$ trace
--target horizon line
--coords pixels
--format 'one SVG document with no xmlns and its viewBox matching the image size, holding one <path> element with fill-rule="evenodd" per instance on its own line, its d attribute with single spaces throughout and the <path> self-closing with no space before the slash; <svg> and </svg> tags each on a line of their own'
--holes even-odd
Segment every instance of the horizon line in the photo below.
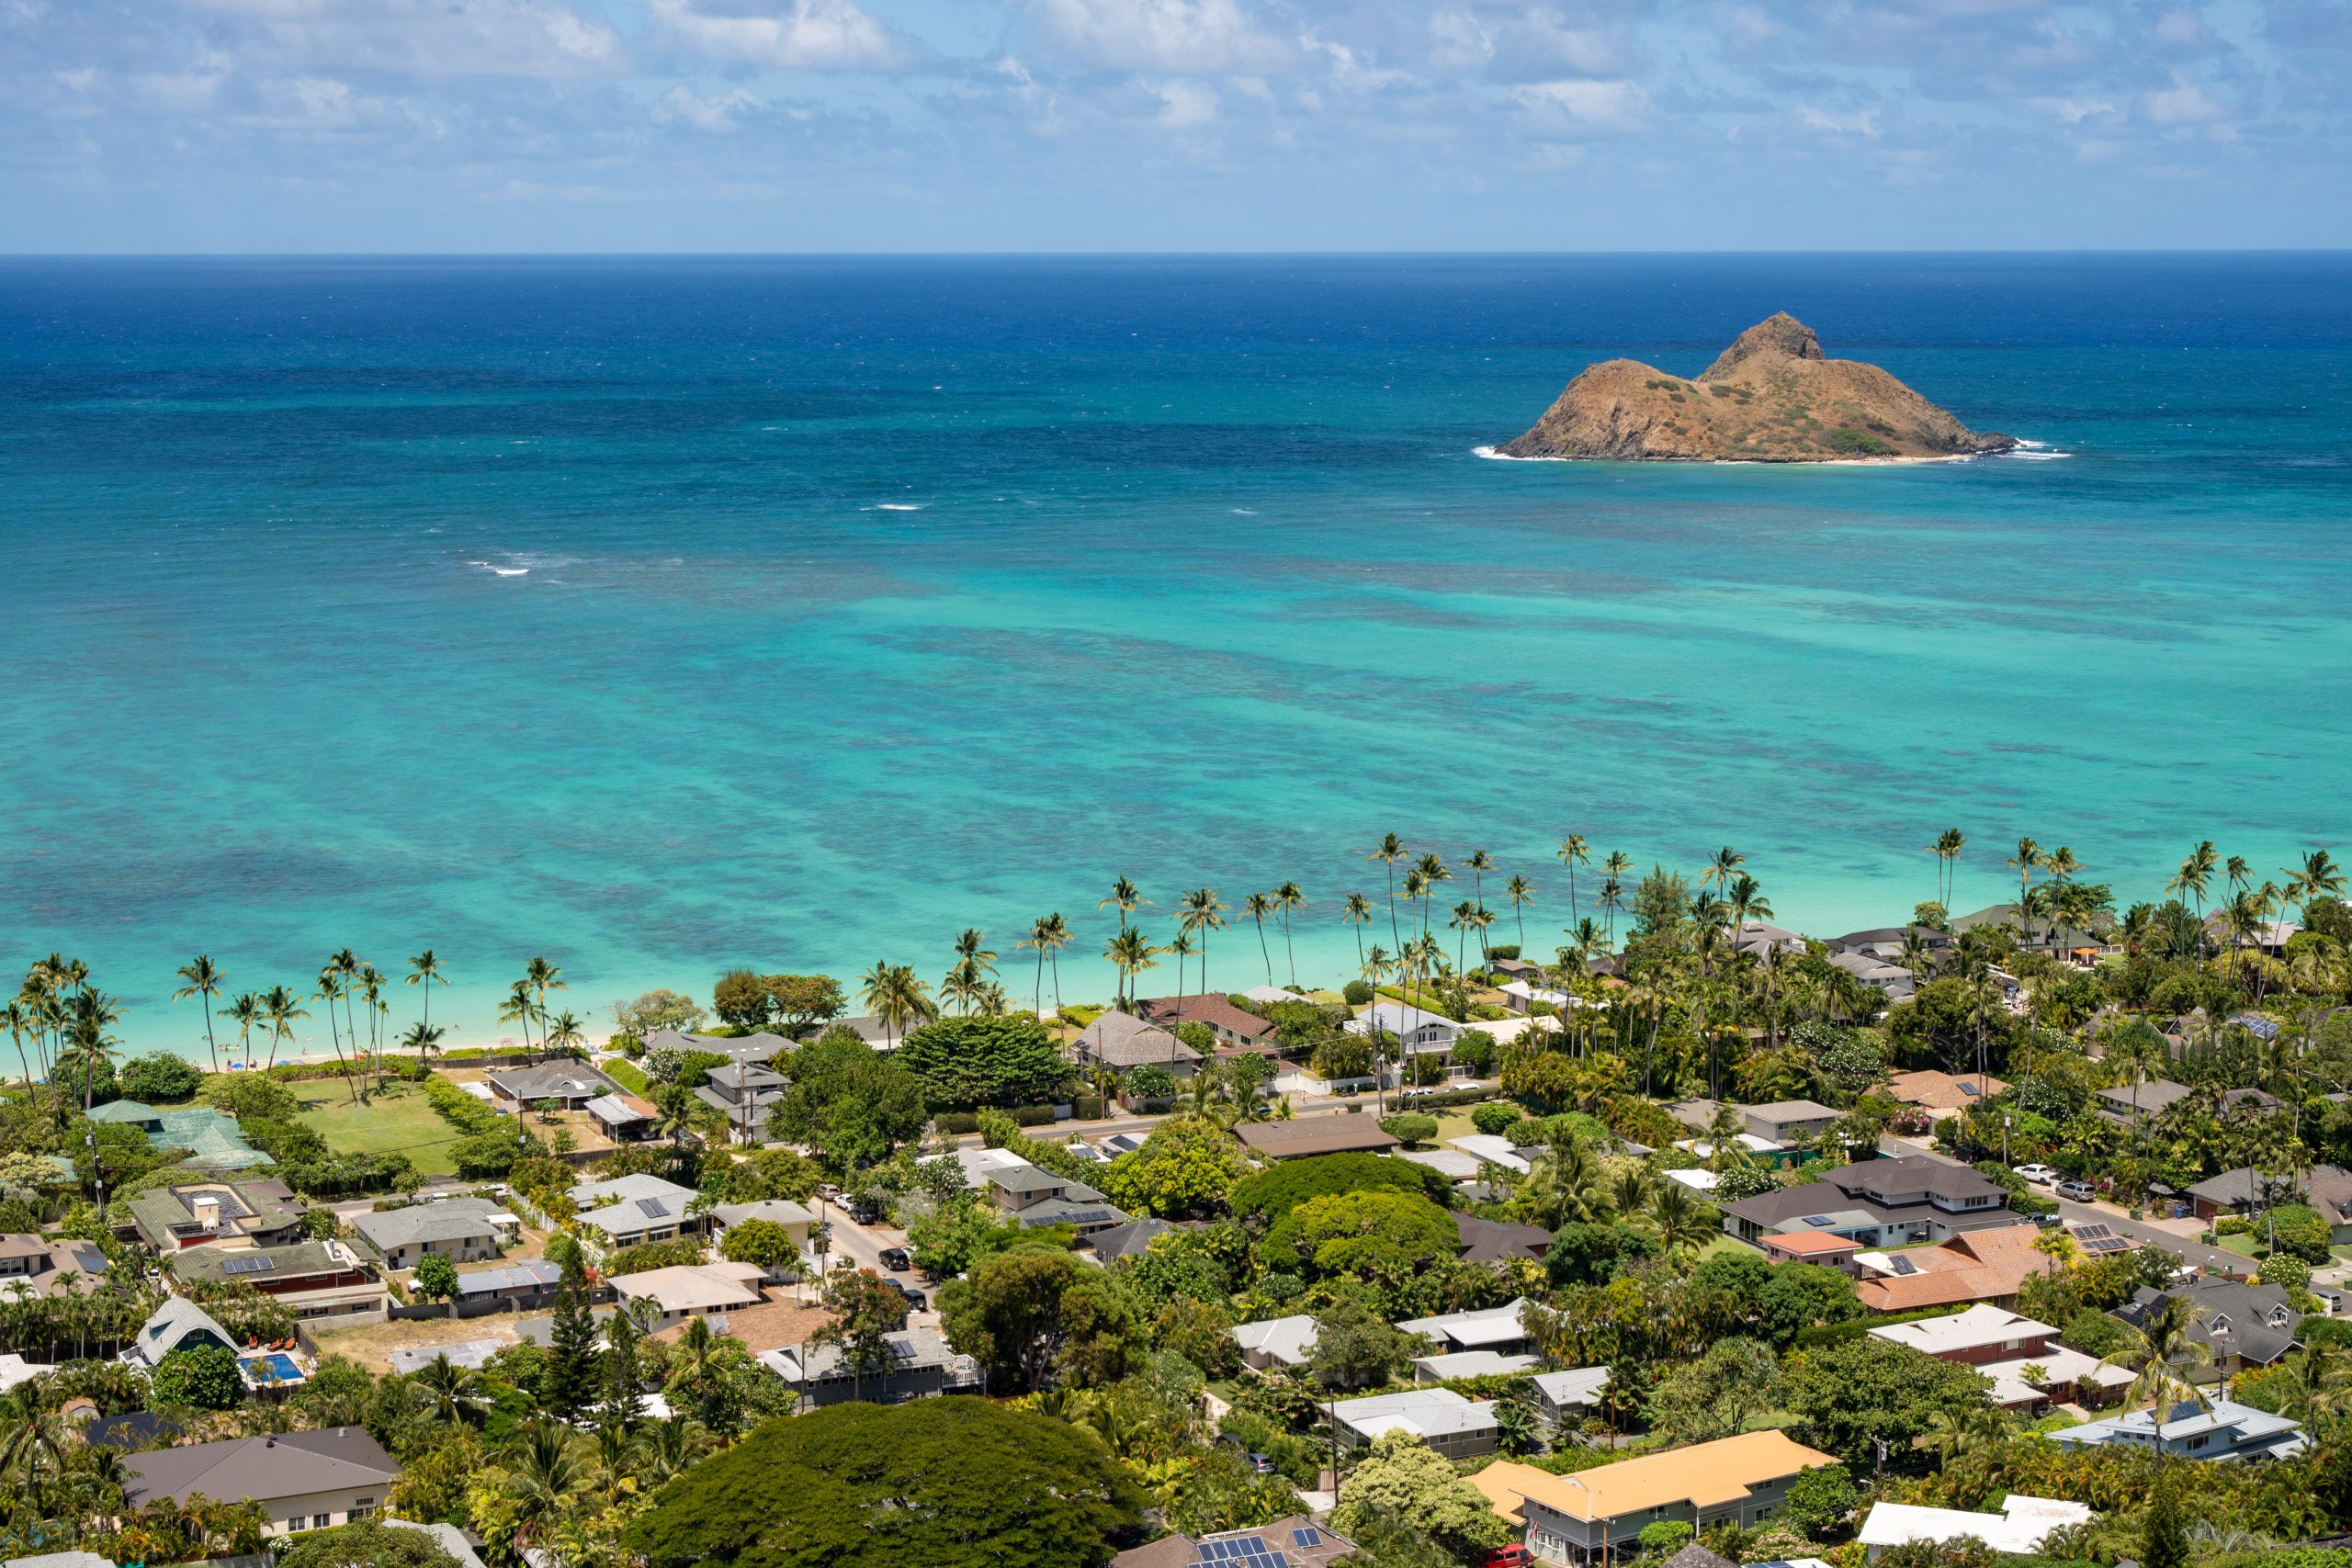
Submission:
<svg viewBox="0 0 2352 1568">
<path fill-rule="evenodd" d="M 0 262 L 143 260 L 696 260 L 1142 259 L 1505 259 L 1672 257 L 2170 257 L 2352 256 L 2352 245 L 2305 246 L 2101 247 L 1911 247 L 1702 249 L 1645 248 L 1553 249 L 1102 249 L 1098 250 L 944 249 L 865 250 L 363 250 L 343 251 L 128 250 L 51 251 L 0 249 Z"/>
</svg>

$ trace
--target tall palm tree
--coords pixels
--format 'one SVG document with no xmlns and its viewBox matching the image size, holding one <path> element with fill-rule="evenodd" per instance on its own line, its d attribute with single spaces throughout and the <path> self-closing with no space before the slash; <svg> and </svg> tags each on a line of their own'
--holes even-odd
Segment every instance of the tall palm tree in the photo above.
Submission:
<svg viewBox="0 0 2352 1568">
<path fill-rule="evenodd" d="M 249 992 L 238 994 L 223 1010 L 229 1021 L 237 1026 L 240 1058 L 250 1062 L 250 1033 L 254 1026 L 267 1021 L 268 1016 L 262 998 Z"/>
<path fill-rule="evenodd" d="M 1199 950 L 1190 933 L 1181 931 L 1174 940 L 1162 947 L 1153 948 L 1147 944 L 1143 954 L 1148 958 L 1154 953 L 1172 954 L 1177 958 L 1179 973 L 1175 994 L 1180 998 L 1187 994 L 1184 987 L 1183 976 L 1186 960 Z"/>
<path fill-rule="evenodd" d="M 1475 926 L 1475 917 L 1477 907 L 1473 901 L 1465 900 L 1454 905 L 1450 914 L 1449 926 L 1457 932 L 1457 951 L 1456 970 L 1464 967 L 1464 942 L 1467 932 Z"/>
<path fill-rule="evenodd" d="M 1703 888 L 1713 885 L 1727 887 L 1745 863 L 1745 856 L 1727 844 L 1721 848 L 1709 861 L 1700 876 L 1700 886 Z"/>
<path fill-rule="evenodd" d="M 997 974 L 995 963 L 999 953 L 984 947 L 984 933 L 979 928 L 965 928 L 956 940 L 955 950 L 958 960 L 970 962 L 984 979 L 993 977 Z"/>
<path fill-rule="evenodd" d="M 2211 886 L 2212 876 L 2220 863 L 2213 840 L 2201 840 L 2184 860 L 2175 875 L 2168 879 L 2165 886 L 2165 892 L 2176 898 L 2187 895 L 2191 899 L 2200 926 L 2203 919 L 2203 901 Z"/>
<path fill-rule="evenodd" d="M 1115 879 L 1111 895 L 1099 901 L 1096 908 L 1115 907 L 1119 913 L 1121 930 L 1125 931 L 1129 918 L 1140 908 L 1149 906 L 1150 901 L 1141 897 L 1136 885 L 1123 875 Z"/>
<path fill-rule="evenodd" d="M 1646 1216 L 1657 1235 L 1662 1255 L 1670 1261 L 1680 1261 L 1706 1245 L 1714 1234 L 1708 1207 L 1683 1183 L 1668 1181 L 1660 1183 L 1651 1197 Z"/>
<path fill-rule="evenodd" d="M 1966 843 L 1965 835 L 1958 828 L 1948 828 L 1942 831 L 1930 848 L 1938 858 L 1938 902 L 1948 908 L 1956 890 L 1956 863 Z"/>
<path fill-rule="evenodd" d="M 545 1025 L 548 1015 L 548 996 L 549 991 L 569 988 L 561 978 L 560 967 L 549 963 L 546 957 L 540 955 L 532 957 L 526 966 L 525 976 L 536 998 L 536 1015 L 541 1023 L 543 1046 L 545 1043 Z"/>
<path fill-rule="evenodd" d="M 482 1420 L 492 1404 L 482 1376 L 473 1369 L 454 1365 L 445 1352 L 405 1379 L 402 1383 L 417 1413 L 435 1424 L 455 1427 Z"/>
<path fill-rule="evenodd" d="M 1072 931 L 1062 916 L 1057 911 L 1047 916 L 1045 951 L 1051 974 L 1057 1002 L 1057 1017 L 1060 1014 L 1061 1001 L 1058 989 L 1058 952 L 1073 941 Z"/>
<path fill-rule="evenodd" d="M 220 1071 L 212 1016 L 212 1002 L 220 993 L 223 976 L 209 956 L 199 954 L 177 972 L 184 984 L 172 993 L 172 1000 L 182 1000 L 199 996 L 203 1001 L 209 1051 L 213 1073 Z"/>
<path fill-rule="evenodd" d="M 335 1004 L 345 994 L 345 985 L 342 973 L 331 958 L 320 973 L 317 991 L 312 998 L 322 1001 L 329 1019 L 332 1042 L 342 1075 L 345 1077 L 347 1089 L 354 1103 L 357 1102 L 356 1084 L 354 1080 L 341 1043 L 341 1032 L 335 1012 Z"/>
<path fill-rule="evenodd" d="M 1221 901 L 1214 888 L 1204 886 L 1184 894 L 1181 901 L 1180 923 L 1182 931 L 1198 937 L 1202 960 L 1201 981 L 1204 993 L 1209 991 L 1206 972 L 1209 933 L 1228 924 L 1224 917 L 1229 907 Z"/>
<path fill-rule="evenodd" d="M 2189 1375 L 2195 1367 L 2211 1360 L 2211 1346 L 2191 1335 L 2208 1310 L 2185 1295 L 2163 1295 L 2151 1303 L 2137 1325 L 2141 1345 L 2109 1357 L 2109 1361 L 2132 1368 L 2137 1374 L 2125 1393 L 2127 1405 L 2149 1400 L 2159 1469 L 2164 1468 L 2164 1428 L 2166 1418 L 2177 1411 L 2176 1392 L 2201 1410 L 2211 1410 L 2211 1401 Z"/>
<path fill-rule="evenodd" d="M 2018 911 L 2023 939 L 2028 946 L 2031 942 L 2031 916 L 2027 908 L 2028 893 L 2034 874 L 2041 867 L 2042 851 L 2033 839 L 2027 837 L 2018 840 L 2015 853 L 2007 859 L 2008 865 L 2018 873 L 2019 883 Z"/>
<path fill-rule="evenodd" d="M 1613 943 L 1614 919 L 1623 907 L 1622 882 L 1613 874 L 1605 879 L 1597 897 L 1598 904 L 1606 913 L 1606 929 L 1610 941 Z"/>
<path fill-rule="evenodd" d="M 2342 869 L 2335 864 L 2326 849 L 2315 849 L 2306 853 L 2300 868 L 2281 868 L 2289 879 L 2286 887 L 2286 896 L 2289 901 L 2300 906 L 2308 922 L 2312 904 L 2323 897 L 2341 897 L 2346 889 L 2346 880 Z"/>
<path fill-rule="evenodd" d="M 1464 864 L 1474 872 L 1474 886 L 1473 902 L 1483 903 L 1483 875 L 1486 871 L 1494 869 L 1494 863 L 1488 852 L 1482 849 L 1474 852 L 1466 859 Z"/>
<path fill-rule="evenodd" d="M 1372 917 L 1372 908 L 1366 897 L 1359 892 L 1351 892 L 1345 897 L 1342 910 L 1343 922 L 1353 927 L 1360 965 L 1363 956 L 1362 928 Z"/>
<path fill-rule="evenodd" d="M 886 1047 L 893 1046 L 910 1025 L 930 1021 L 937 1013 L 928 989 L 910 965 L 878 962 L 862 980 L 861 1002 L 885 1027 Z"/>
<path fill-rule="evenodd" d="M 1286 964 L 1290 986 L 1296 987 L 1295 964 L 1291 929 L 1291 913 L 1307 907 L 1307 900 L 1297 882 L 1286 880 L 1274 892 L 1273 897 L 1280 908 L 1285 943 Z"/>
<path fill-rule="evenodd" d="M 73 1050 L 79 1055 L 83 1067 L 83 1109 L 85 1116 L 94 1100 L 96 1066 L 111 1064 L 118 1054 L 119 1042 L 109 1031 L 119 1019 L 121 1010 L 119 1000 L 86 985 L 73 992 L 66 1012 L 66 1036 Z"/>
<path fill-rule="evenodd" d="M 412 1024 L 401 1037 L 400 1043 L 416 1052 L 421 1065 L 429 1065 L 429 1055 L 437 1046 L 445 1032 L 444 1029 L 419 1021 Z"/>
<path fill-rule="evenodd" d="M 352 1039 L 355 1058 L 358 1053 L 358 1041 L 354 1007 L 363 964 L 352 948 L 346 946 L 336 953 L 330 960 L 342 982 L 340 991 L 345 1004 L 346 1030 Z"/>
<path fill-rule="evenodd" d="M 544 1044 L 559 1054 L 571 1054 L 586 1043 L 581 1021 L 568 1010 L 557 1013 L 551 1023 L 545 1026 Z"/>
<path fill-rule="evenodd" d="M 1261 958 L 1264 964 L 1269 987 L 1272 985 L 1270 951 L 1267 944 L 1264 930 L 1266 917 L 1278 913 L 1278 906 L 1273 896 L 1266 893 L 1251 893 L 1245 900 L 1243 910 L 1255 923 L 1261 944 Z"/>
<path fill-rule="evenodd" d="M 1037 917 L 1027 933 L 1017 941 L 1016 947 L 1033 949 L 1036 954 L 1035 981 L 1034 1010 L 1042 1015 L 1045 960 L 1050 937 L 1051 926 L 1048 917 Z"/>
<path fill-rule="evenodd" d="M 404 977 L 405 986 L 423 988 L 423 1023 L 430 1027 L 430 998 L 433 986 L 448 984 L 444 966 L 433 950 L 429 948 L 409 960 L 409 972 Z"/>
<path fill-rule="evenodd" d="M 954 1004 L 960 1014 L 969 1015 L 985 996 L 989 985 L 974 958 L 961 958 L 953 963 L 944 976 L 940 992 L 942 998 Z"/>
<path fill-rule="evenodd" d="M 530 1029 L 537 1009 L 526 979 L 518 978 L 513 984 L 497 1014 L 498 1021 L 520 1024 L 525 1035 L 524 1046 L 526 1052 L 534 1052 L 536 1048 L 531 1037 Z"/>
<path fill-rule="evenodd" d="M 1440 856 L 1432 852 L 1423 855 L 1415 868 L 1420 874 L 1422 908 L 1421 935 L 1428 936 L 1430 927 L 1430 902 L 1438 884 L 1453 880 L 1453 874 Z"/>
<path fill-rule="evenodd" d="M 29 1095 L 32 1084 L 31 1063 L 25 1050 L 24 1038 L 27 1033 L 34 1032 L 35 1024 L 29 1010 L 20 998 L 12 998 L 0 1007 L 0 1027 L 6 1027 L 20 1060 L 24 1086 Z"/>
<path fill-rule="evenodd" d="M 371 964 L 361 962 L 354 983 L 361 1003 L 369 1009 L 370 1023 L 368 1041 L 371 1060 L 376 1063 L 378 1087 L 380 1091 L 383 1080 L 383 1054 L 379 1034 L 379 1023 L 390 1009 L 382 998 L 386 977 Z"/>
<path fill-rule="evenodd" d="M 290 1043 L 293 1037 L 292 1022 L 311 1016 L 301 1005 L 301 998 L 282 986 L 273 986 L 260 999 L 261 1010 L 270 1028 L 273 1039 L 272 1057 L 279 1045 Z"/>
<path fill-rule="evenodd" d="M 1571 904 L 1571 922 L 1578 917 L 1576 874 L 1578 866 L 1589 866 L 1590 858 L 1588 841 L 1582 835 L 1571 833 L 1561 840 L 1555 854 L 1567 870 Z"/>
<path fill-rule="evenodd" d="M 1143 971 L 1155 966 L 1154 949 L 1140 928 L 1129 927 L 1119 931 L 1105 942 L 1104 957 L 1114 964 L 1119 974 L 1120 1004 L 1124 1010 L 1133 1002 L 1133 979 Z"/>
<path fill-rule="evenodd" d="M 1388 887 L 1387 902 L 1392 924 L 1392 945 L 1401 951 L 1402 940 L 1398 929 L 1396 912 L 1396 882 L 1395 866 L 1397 862 L 1407 857 L 1408 852 L 1399 837 L 1392 832 L 1385 835 L 1379 844 L 1366 858 L 1382 862 L 1387 867 Z"/>
<path fill-rule="evenodd" d="M 1525 941 L 1523 909 L 1526 905 L 1534 901 L 1535 889 L 1523 875 L 1514 874 L 1506 885 L 1505 893 L 1510 903 L 1518 929 L 1522 959 L 1525 955 Z"/>
</svg>

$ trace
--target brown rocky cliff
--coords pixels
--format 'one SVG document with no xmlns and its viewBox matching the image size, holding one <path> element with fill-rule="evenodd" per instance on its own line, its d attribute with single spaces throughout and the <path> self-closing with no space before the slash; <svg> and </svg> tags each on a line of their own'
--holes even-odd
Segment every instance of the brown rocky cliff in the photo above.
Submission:
<svg viewBox="0 0 2352 1568">
<path fill-rule="evenodd" d="M 1645 460 L 1807 462 L 1962 457 L 2008 451 L 2018 444 L 2007 435 L 1976 433 L 1891 375 L 1871 364 L 1826 358 L 1814 332 L 1783 311 L 1743 332 L 1696 380 L 1685 380 L 1628 358 L 1593 364 L 1575 378 L 1532 429 L 1498 450 L 1509 457 Z"/>
</svg>

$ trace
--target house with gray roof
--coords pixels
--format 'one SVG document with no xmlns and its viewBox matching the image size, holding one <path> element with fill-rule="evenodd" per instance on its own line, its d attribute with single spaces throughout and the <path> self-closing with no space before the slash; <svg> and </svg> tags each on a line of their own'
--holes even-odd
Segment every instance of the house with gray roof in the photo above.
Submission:
<svg viewBox="0 0 2352 1568">
<path fill-rule="evenodd" d="M 492 1201 L 461 1196 L 360 1214 L 351 1222 L 352 1229 L 390 1269 L 411 1269 L 426 1253 L 437 1253 L 456 1262 L 477 1262 L 500 1257 L 504 1241 L 519 1230 L 520 1219 Z"/>
<path fill-rule="evenodd" d="M 754 1145 L 766 1141 L 770 1116 L 788 1089 L 788 1080 L 781 1074 L 755 1062 L 736 1062 L 710 1069 L 706 1082 L 690 1092 L 724 1118 L 731 1139 L 741 1145 Z"/>
<path fill-rule="evenodd" d="M 240 1348 L 229 1332 L 195 1303 L 178 1295 L 166 1297 L 121 1353 L 122 1361 L 137 1370 L 152 1373 L 168 1353 L 185 1348 L 220 1348 L 234 1352 Z"/>
<path fill-rule="evenodd" d="M 1152 1216 L 1146 1216 L 1091 1233 L 1087 1236 L 1085 1245 L 1098 1261 L 1106 1265 L 1121 1258 L 1141 1257 L 1157 1237 L 1176 1233 L 1182 1227 L 1176 1224 Z"/>
<path fill-rule="evenodd" d="M 2233 1376 L 2251 1367 L 2267 1367 L 2296 1348 L 2301 1321 L 2283 1288 L 2199 1274 L 2159 1292 L 2144 1286 L 2112 1314 L 2137 1328 L 2166 1296 L 2188 1299 L 2198 1311 L 2188 1337 L 2210 1348 L 2211 1362 L 2188 1369 L 2194 1381 Z"/>
<path fill-rule="evenodd" d="M 1246 1365 L 1262 1371 L 1306 1366 L 1310 1361 L 1317 1335 L 1316 1321 L 1310 1314 L 1297 1314 L 1283 1317 L 1238 1325 L 1227 1332 L 1241 1350 Z"/>
<path fill-rule="evenodd" d="M 141 1238 L 158 1255 L 166 1257 L 178 1248 L 241 1239 L 255 1246 L 286 1246 L 304 1238 L 302 1218 L 307 1207 L 282 1182 L 273 1179 L 187 1183 L 149 1190 L 126 1203 Z"/>
<path fill-rule="evenodd" d="M 1082 1031 L 1074 1044 L 1080 1067 L 1090 1070 L 1102 1065 L 1124 1071 L 1150 1065 L 1163 1067 L 1174 1077 L 1190 1077 L 1197 1069 L 1201 1054 L 1181 1042 L 1173 1032 L 1137 1017 L 1116 1010 L 1102 1014 Z"/>
<path fill-rule="evenodd" d="M 621 1087 L 582 1063 L 559 1060 L 525 1066 L 492 1070 L 485 1077 L 496 1099 L 514 1110 L 553 1101 L 568 1110 L 581 1108 L 592 1100 L 618 1092 Z"/>
<path fill-rule="evenodd" d="M 972 1359 L 956 1354 L 936 1329 L 914 1325 L 884 1336 L 885 1363 L 876 1367 L 854 1368 L 842 1347 L 810 1342 L 770 1349 L 757 1356 L 758 1362 L 797 1392 L 801 1409 L 806 1410 L 856 1400 L 889 1404 L 979 1388 L 982 1379 L 980 1367 Z"/>
<path fill-rule="evenodd" d="M 578 1211 L 579 1223 L 589 1230 L 591 1242 L 606 1250 L 704 1234 L 707 1227 L 706 1217 L 687 1211 L 698 1195 L 694 1190 L 648 1174 L 637 1173 L 605 1180 L 585 1182 L 570 1189 L 568 1195 Z"/>
<path fill-rule="evenodd" d="M 1604 1365 L 1539 1374 L 1531 1380 L 1538 1408 L 1556 1426 L 1576 1423 L 1597 1412 L 1611 1375 L 1610 1369 Z"/>
<path fill-rule="evenodd" d="M 69 1239 L 51 1240 L 37 1235 L 16 1233 L 0 1235 L 0 1299 L 11 1294 L 44 1297 L 59 1293 L 66 1280 L 73 1280 L 85 1291 L 95 1288 L 106 1272 L 107 1261 L 103 1251 L 92 1243 Z"/>
<path fill-rule="evenodd" d="M 1080 1239 L 1126 1225 L 1129 1218 L 1125 1212 L 1097 1193 L 1091 1197 L 1068 1196 L 1048 1198 L 1028 1205 L 1016 1212 L 1015 1217 L 1024 1228 L 1033 1229 L 1059 1224 L 1070 1225 Z M 1091 1193 L 1094 1190 L 1072 1183 L 1073 1193 Z"/>
<path fill-rule="evenodd" d="M 2298 1421 L 2222 1399 L 2214 1399 L 2207 1408 L 2184 1399 L 2165 1416 L 2162 1434 L 2163 1453 L 2199 1460 L 2245 1460 L 2295 1457 L 2307 1450 L 2309 1441 Z M 2050 1432 L 2051 1440 L 2072 1448 L 2122 1444 L 2154 1450 L 2158 1446 L 2154 1411 L 2141 1410 Z"/>
<path fill-rule="evenodd" d="M 1331 1409 L 1340 1445 L 1350 1450 L 1367 1445 L 1392 1429 L 1408 1432 L 1450 1460 L 1465 1459 L 1494 1451 L 1500 1433 L 1493 1401 L 1470 1401 L 1448 1388 L 1419 1388 L 1408 1392 L 1339 1402 Z"/>
<path fill-rule="evenodd" d="M 363 1427 L 348 1427 L 275 1434 L 163 1449 L 126 1455 L 122 1460 L 125 1502 L 136 1508 L 165 1501 L 183 1502 L 199 1494 L 217 1501 L 262 1503 L 269 1517 L 262 1533 L 273 1539 L 309 1529 L 330 1528 L 377 1516 L 402 1473 L 400 1466 Z"/>
<path fill-rule="evenodd" d="M 1838 1235 L 1872 1247 L 1945 1241 L 1963 1232 L 2018 1224 L 2005 1190 L 1975 1170 L 1919 1155 L 1840 1167 L 1826 1173 L 1822 1180 L 1761 1193 L 1722 1206 L 1725 1232 L 1759 1247 L 1765 1236 L 1816 1232 Z"/>
<path fill-rule="evenodd" d="M 337 1324 L 318 1324 L 320 1327 L 341 1326 L 353 1322 L 383 1319 L 390 1303 L 388 1287 L 349 1246 L 340 1241 L 307 1239 L 283 1246 L 260 1247 L 242 1243 L 210 1244 L 179 1250 L 163 1260 L 174 1277 L 183 1282 L 212 1284 L 244 1283 L 280 1301 L 299 1320 L 336 1318 Z"/>
</svg>

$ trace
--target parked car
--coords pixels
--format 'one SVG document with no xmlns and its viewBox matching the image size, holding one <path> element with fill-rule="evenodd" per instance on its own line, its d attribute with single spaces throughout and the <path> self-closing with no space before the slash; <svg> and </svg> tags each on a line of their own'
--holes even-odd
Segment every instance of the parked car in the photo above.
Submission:
<svg viewBox="0 0 2352 1568">
<path fill-rule="evenodd" d="M 2058 1196 L 2074 1201 L 2086 1202 L 2093 1201 L 2097 1195 L 2096 1188 L 2089 1182 L 2079 1179 L 2072 1179 L 2057 1182 L 2054 1190 Z"/>
<path fill-rule="evenodd" d="M 1480 1568 L 1531 1568 L 1533 1561 L 1530 1549 L 1522 1544 L 1513 1544 L 1491 1549 L 1480 1560 Z"/>
<path fill-rule="evenodd" d="M 899 1247 L 889 1247 L 882 1250 L 878 1256 L 886 1268 L 895 1272 L 909 1271 L 912 1267 L 910 1254 L 907 1249 Z"/>
<path fill-rule="evenodd" d="M 2029 1164 L 2013 1168 L 2015 1174 L 2030 1183 L 2040 1185 L 2049 1185 L 2059 1178 L 2060 1173 L 2053 1168 L 2041 1164 Z"/>
</svg>

